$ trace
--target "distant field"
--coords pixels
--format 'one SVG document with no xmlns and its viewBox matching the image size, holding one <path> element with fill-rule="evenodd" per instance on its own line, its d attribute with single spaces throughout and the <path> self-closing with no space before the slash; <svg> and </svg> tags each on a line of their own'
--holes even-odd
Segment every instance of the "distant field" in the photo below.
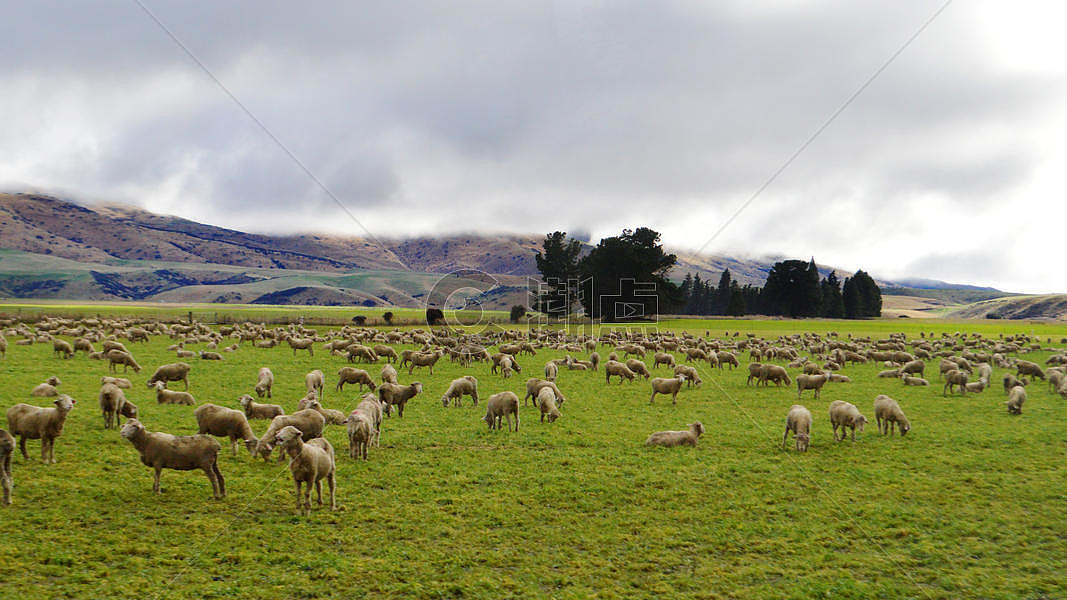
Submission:
<svg viewBox="0 0 1067 600">
<path fill-rule="evenodd" d="M 14 506 L 0 508 L 0 593 L 9 598 L 550 598 L 1058 598 L 1067 594 L 1067 502 L 1065 401 L 1037 381 L 1020 417 L 1007 415 L 997 369 L 993 388 L 979 395 L 942 397 L 935 360 L 926 371 L 934 387 L 910 388 L 874 376 L 881 364 L 847 366 L 853 384 L 828 384 L 818 401 L 807 391 L 801 401 L 815 416 L 811 449 L 805 455 L 780 449 L 785 413 L 797 401 L 796 388 L 745 386 L 747 355 L 741 355 L 742 369 L 719 371 L 697 363 L 704 384 L 650 404 L 647 382 L 605 385 L 602 372 L 562 371 L 559 384 L 567 398 L 560 421 L 542 424 L 534 407 L 522 406 L 519 432 L 490 432 L 481 420 L 486 396 L 508 388 L 522 396 L 526 377 L 540 375 L 545 362 L 565 353 L 547 350 L 519 358 L 523 373 L 505 381 L 481 364 L 465 370 L 443 358 L 433 373 L 401 371 L 401 382 L 422 381 L 425 392 L 410 403 L 404 417 L 384 421 L 381 444 L 365 463 L 348 458 L 344 429 L 330 426 L 326 435 L 338 454 L 338 513 L 316 508 L 309 520 L 297 515 L 288 468 L 224 451 L 219 460 L 229 494 L 223 501 L 210 500 L 210 485 L 200 472 L 163 471 L 163 495 L 151 494 L 152 474 L 116 431 L 104 431 L 95 400 L 105 365 L 80 355 L 69 362 L 53 357 L 51 345 L 16 346 L 11 336 L 7 359 L 0 362 L 3 409 L 18 402 L 48 403 L 28 395 L 32 387 L 54 373 L 78 403 L 56 445 L 57 465 L 40 465 L 38 441 L 29 442 L 30 461 L 14 458 Z M 258 367 L 269 366 L 277 377 L 273 400 L 291 412 L 304 392 L 303 374 L 319 368 L 328 376 L 324 405 L 349 412 L 359 399 L 356 389 L 334 392 L 337 368 L 348 363 L 316 346 L 314 358 L 284 346 L 261 350 L 246 344 L 220 362 L 192 360 L 191 391 L 199 401 L 235 407 L 241 394 L 251 392 Z M 1042 364 L 1067 334 L 1067 324 L 884 320 L 858 321 L 727 320 L 663 320 L 658 327 L 700 336 L 769 338 L 807 332 L 882 337 L 901 331 L 911 338 L 957 332 L 1036 334 L 1045 348 L 1025 356 Z M 149 430 L 195 434 L 192 407 L 157 405 L 144 384 L 154 367 L 175 360 L 168 338 L 130 345 L 144 371 L 127 374 L 135 385 L 129 392 Z M 872 421 L 856 442 L 833 442 L 825 408 L 837 398 L 855 403 Z M 879 392 L 897 398 L 914 425 L 907 437 L 879 437 L 870 405 Z M 696 419 L 708 429 L 697 448 L 649 449 L 642 444 L 649 432 L 683 428 Z M 478 376 L 483 403 L 443 409 L 439 399 L 451 379 L 469 373 Z M 141 306 L 143 316 L 207 315 L 216 308 Z M 258 319 L 318 309 L 251 306 L 232 313 Z M 105 307 L 56 306 L 64 314 L 110 314 Z"/>
</svg>

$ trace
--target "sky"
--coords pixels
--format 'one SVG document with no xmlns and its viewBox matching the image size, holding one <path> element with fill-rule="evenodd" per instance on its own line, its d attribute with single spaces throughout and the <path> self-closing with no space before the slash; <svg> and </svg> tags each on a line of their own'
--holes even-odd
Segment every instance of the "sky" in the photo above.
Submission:
<svg viewBox="0 0 1067 600">
<path fill-rule="evenodd" d="M 244 231 L 391 237 L 469 232 L 585 232 L 595 240 L 640 225 L 658 230 L 669 247 L 740 256 L 789 255 L 885 278 L 924 277 L 1023 292 L 1067 292 L 1061 243 L 1067 222 L 1067 35 L 1067 2 L 975 0 L 819 1 L 509 2 L 129 2 L 0 2 L 0 190 L 46 192 L 83 203 L 118 202 Z"/>
</svg>

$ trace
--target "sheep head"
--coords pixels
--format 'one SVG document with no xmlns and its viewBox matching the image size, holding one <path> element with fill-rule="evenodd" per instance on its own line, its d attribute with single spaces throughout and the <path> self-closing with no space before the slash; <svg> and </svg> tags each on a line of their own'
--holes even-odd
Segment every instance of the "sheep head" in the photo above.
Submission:
<svg viewBox="0 0 1067 600">
<path fill-rule="evenodd" d="M 797 450 L 801 452 L 805 452 L 808 448 L 810 441 L 810 435 L 806 433 L 800 433 L 795 435 L 796 446 Z"/>
<path fill-rule="evenodd" d="M 76 400 L 71 397 L 67 395 L 60 395 L 54 402 L 57 409 L 62 412 L 69 412 L 74 407 Z"/>
<path fill-rule="evenodd" d="M 275 438 L 275 442 L 284 446 L 292 440 L 301 438 L 303 434 L 299 429 L 291 425 L 288 425 L 276 433 Z"/>
<path fill-rule="evenodd" d="M 140 432 L 144 431 L 144 427 L 139 420 L 135 418 L 132 418 L 127 420 L 120 430 L 120 436 L 128 440 Z"/>
</svg>

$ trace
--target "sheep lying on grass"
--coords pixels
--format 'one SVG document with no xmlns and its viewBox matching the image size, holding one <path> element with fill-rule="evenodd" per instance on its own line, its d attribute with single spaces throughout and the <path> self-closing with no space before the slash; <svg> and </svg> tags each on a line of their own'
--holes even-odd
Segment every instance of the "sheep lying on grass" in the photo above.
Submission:
<svg viewBox="0 0 1067 600">
<path fill-rule="evenodd" d="M 53 402 L 54 407 L 43 408 L 20 403 L 9 408 L 6 413 L 10 435 L 19 437 L 19 448 L 25 460 L 28 456 L 25 445 L 27 439 L 40 439 L 42 443 L 41 451 L 42 461 L 46 464 L 55 464 L 54 441 L 62 434 L 66 417 L 77 401 L 66 395 L 61 395 Z"/>
<path fill-rule="evenodd" d="M 57 388 L 62 382 L 55 376 L 50 376 L 46 381 L 34 387 L 31 391 L 31 396 L 38 397 L 55 397 L 59 395 Z"/>
<path fill-rule="evenodd" d="M 679 375 L 674 378 L 655 378 L 651 380 L 652 393 L 650 397 L 650 405 L 654 400 L 656 394 L 670 394 L 672 397 L 672 405 L 676 405 L 676 400 L 677 396 L 687 378 L 683 375 Z"/>
<path fill-rule="evenodd" d="M 904 414 L 899 405 L 895 400 L 888 396 L 883 394 L 876 397 L 874 401 L 874 412 L 878 429 L 882 435 L 888 434 L 893 435 L 896 427 L 899 427 L 902 436 L 906 435 L 910 428 L 910 423 Z"/>
<path fill-rule="evenodd" d="M 347 417 L 343 412 L 339 410 L 326 408 L 322 406 L 320 401 L 316 400 L 311 400 L 306 408 L 320 412 L 323 416 L 327 425 L 342 425 L 346 423 Z"/>
<path fill-rule="evenodd" d="M 450 402 L 455 406 L 461 406 L 463 395 L 471 396 L 474 405 L 477 406 L 478 402 L 477 378 L 467 375 L 453 380 L 441 399 L 444 407 L 448 407 Z"/>
<path fill-rule="evenodd" d="M 686 445 L 695 447 L 699 438 L 705 431 L 704 426 L 698 421 L 689 425 L 689 430 L 679 431 L 662 431 L 653 433 L 646 439 L 645 446 L 654 446 L 673 447 Z"/>
<path fill-rule="evenodd" d="M 127 379 L 107 376 L 103 376 L 101 379 L 101 384 L 111 384 L 115 385 L 120 388 L 125 389 L 131 389 L 133 384 Z"/>
<path fill-rule="evenodd" d="M 208 434 L 220 437 L 226 437 L 230 439 L 233 456 L 236 458 L 238 454 L 237 446 L 239 440 L 243 440 L 249 453 L 254 455 L 259 440 L 254 436 L 244 412 L 208 403 L 198 407 L 194 412 L 199 428 L 198 434 Z"/>
<path fill-rule="evenodd" d="M 487 410 L 486 415 L 482 418 L 488 425 L 490 430 L 502 428 L 504 419 L 506 418 L 509 431 L 512 431 L 511 419 L 513 414 L 515 418 L 515 425 L 514 429 L 517 433 L 519 426 L 519 400 L 515 393 L 508 391 L 504 391 L 490 396 L 486 402 Z"/>
<path fill-rule="evenodd" d="M 188 363 L 180 362 L 161 365 L 147 381 L 147 387 L 154 387 L 155 383 L 160 382 L 164 383 L 182 381 L 187 392 L 189 388 L 188 377 L 191 367 Z"/>
<path fill-rule="evenodd" d="M 839 427 L 842 429 L 840 440 L 844 440 L 846 433 L 845 428 L 851 429 L 851 433 L 852 441 L 855 441 L 855 433 L 857 426 L 862 433 L 864 424 L 868 422 L 866 418 L 859 411 L 856 406 L 850 403 L 839 400 L 835 400 L 830 404 L 829 413 L 835 441 L 839 441 L 837 431 Z"/>
<path fill-rule="evenodd" d="M 360 369 L 345 366 L 339 369 L 338 374 L 338 382 L 335 389 L 340 392 L 345 384 L 358 384 L 361 392 L 364 386 L 369 387 L 370 391 L 374 391 L 377 387 L 367 371 Z M 392 369 L 390 364 L 385 366 Z M 386 371 L 383 366 L 383 373 Z M 393 373 L 395 377 L 395 369 Z"/>
<path fill-rule="evenodd" d="M 126 399 L 124 392 L 116 384 L 106 383 L 101 386 L 98 397 L 99 405 L 103 416 L 105 429 L 110 429 L 118 424 L 119 415 L 129 418 L 137 418 L 138 414 L 137 407 Z"/>
<path fill-rule="evenodd" d="M 261 367 L 258 372 L 257 378 L 257 382 L 254 388 L 257 397 L 261 398 L 265 395 L 270 399 L 272 396 L 272 387 L 274 383 L 274 376 L 271 370 L 267 367 Z"/>
<path fill-rule="evenodd" d="M 292 426 L 303 432 L 303 440 L 307 441 L 322 436 L 325 425 L 325 417 L 318 411 L 311 409 L 303 409 L 288 415 L 277 416 L 273 419 L 265 433 L 259 438 L 255 453 L 267 462 L 273 449 L 274 445 L 275 434 L 285 427 Z M 284 461 L 285 453 L 279 453 L 279 462 Z"/>
<path fill-rule="evenodd" d="M 178 391 L 168 390 L 163 381 L 157 381 L 152 385 L 156 390 L 156 398 L 158 404 L 167 404 L 192 405 L 196 404 L 195 398 L 190 393 Z"/>
<path fill-rule="evenodd" d="M 123 426 L 121 430 L 122 437 L 128 440 L 139 452 L 142 463 L 154 469 L 154 478 L 153 491 L 157 494 L 162 493 L 160 486 L 161 469 L 185 470 L 202 469 L 210 481 L 215 499 L 225 497 L 225 483 L 216 463 L 221 446 L 218 441 L 208 435 L 178 436 L 160 432 L 147 432 L 144 426 L 136 419 L 130 419 Z"/>
<path fill-rule="evenodd" d="M 239 403 L 247 419 L 272 419 L 276 416 L 284 415 L 285 411 L 280 405 L 256 403 L 252 397 L 246 394 L 239 399 Z"/>
<path fill-rule="evenodd" d="M 13 487 L 12 466 L 12 456 L 15 446 L 14 438 L 6 431 L 0 428 L 0 485 L 3 491 L 2 504 L 6 506 L 11 504 L 11 492 Z"/>
<path fill-rule="evenodd" d="M 801 405 L 793 405 L 787 415 L 787 419 L 785 431 L 781 448 L 785 449 L 787 439 L 790 432 L 794 433 L 796 451 L 805 453 L 809 446 L 810 440 L 810 432 L 812 421 L 812 416 L 809 410 L 805 407 Z"/>
<path fill-rule="evenodd" d="M 298 511 L 302 511 L 305 516 L 310 516 L 311 510 L 310 494 L 312 485 L 316 488 L 317 504 L 322 505 L 322 480 L 326 479 L 329 489 L 331 510 L 336 510 L 335 458 L 332 446 L 325 438 L 316 438 L 304 443 L 300 429 L 287 425 L 275 434 L 275 442 L 292 458 L 289 465 L 296 488 Z M 302 497 L 301 492 L 302 483 L 304 488 Z"/>
<path fill-rule="evenodd" d="M 906 386 L 930 386 L 929 381 L 921 377 L 916 377 L 910 376 L 905 373 L 901 373 L 901 379 L 902 383 Z"/>
<path fill-rule="evenodd" d="M 1006 405 L 1009 414 L 1021 414 L 1023 404 L 1027 398 L 1027 394 L 1025 388 L 1022 386 L 1014 386 L 1010 392 Z"/>
</svg>

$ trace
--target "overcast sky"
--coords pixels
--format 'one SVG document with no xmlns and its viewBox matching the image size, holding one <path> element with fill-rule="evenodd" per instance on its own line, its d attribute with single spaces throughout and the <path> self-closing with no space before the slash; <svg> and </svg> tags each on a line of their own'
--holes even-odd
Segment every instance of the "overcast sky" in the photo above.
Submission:
<svg viewBox="0 0 1067 600">
<path fill-rule="evenodd" d="M 134 2 L 3 2 L 0 40 L 0 190 L 50 192 L 85 203 L 112 201 L 247 231 L 367 234 L 277 142 L 283 144 L 374 236 L 440 233 L 586 231 L 595 239 L 643 224 L 662 232 L 668 246 L 699 249 L 822 124 L 940 8 L 944 0 L 723 2 L 290 2 L 143 2 L 195 59 Z M 752 256 L 782 254 L 890 277 L 927 277 L 1029 292 L 1067 292 L 1063 247 L 1067 199 L 1067 2 L 957 0 L 946 9 L 807 149 L 706 248 L 710 252 Z"/>
</svg>

